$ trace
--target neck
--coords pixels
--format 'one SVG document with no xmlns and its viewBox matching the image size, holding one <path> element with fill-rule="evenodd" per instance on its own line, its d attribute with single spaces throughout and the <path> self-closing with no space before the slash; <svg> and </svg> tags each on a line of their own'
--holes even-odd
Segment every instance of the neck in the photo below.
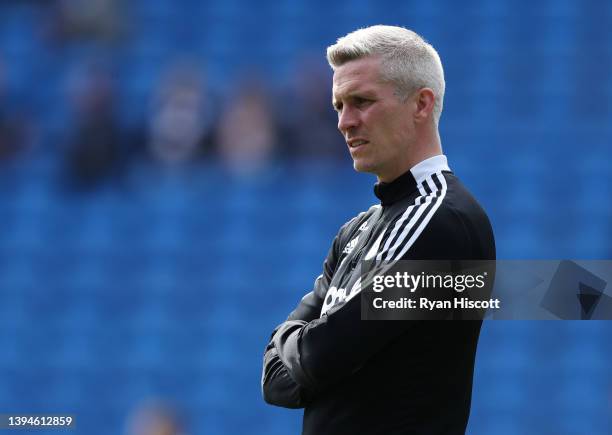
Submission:
<svg viewBox="0 0 612 435">
<path fill-rule="evenodd" d="M 378 181 L 387 183 L 391 182 L 406 172 L 419 163 L 431 157 L 442 154 L 442 149 L 440 141 L 440 137 L 437 128 L 429 134 L 425 135 L 421 135 L 419 139 L 414 146 L 405 160 L 392 171 L 383 175 L 384 174 L 377 174 Z"/>
</svg>

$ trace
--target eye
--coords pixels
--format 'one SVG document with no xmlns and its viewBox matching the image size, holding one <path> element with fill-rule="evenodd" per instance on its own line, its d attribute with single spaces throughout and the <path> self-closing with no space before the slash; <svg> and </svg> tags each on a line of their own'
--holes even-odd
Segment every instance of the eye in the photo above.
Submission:
<svg viewBox="0 0 612 435">
<path fill-rule="evenodd" d="M 355 97 L 354 99 L 354 103 L 356 107 L 364 107 L 371 103 L 371 102 L 372 101 L 362 97 Z"/>
<path fill-rule="evenodd" d="M 338 102 L 333 104 L 335 111 L 339 113 L 342 111 L 342 103 Z"/>
</svg>

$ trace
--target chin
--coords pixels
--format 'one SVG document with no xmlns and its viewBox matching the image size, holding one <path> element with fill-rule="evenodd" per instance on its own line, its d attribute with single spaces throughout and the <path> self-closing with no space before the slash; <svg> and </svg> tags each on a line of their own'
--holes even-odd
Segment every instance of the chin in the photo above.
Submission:
<svg viewBox="0 0 612 435">
<path fill-rule="evenodd" d="M 354 160 L 354 164 L 353 164 L 355 171 L 365 173 L 376 173 L 376 168 L 374 165 L 368 164 L 365 162 L 357 160 Z"/>
</svg>

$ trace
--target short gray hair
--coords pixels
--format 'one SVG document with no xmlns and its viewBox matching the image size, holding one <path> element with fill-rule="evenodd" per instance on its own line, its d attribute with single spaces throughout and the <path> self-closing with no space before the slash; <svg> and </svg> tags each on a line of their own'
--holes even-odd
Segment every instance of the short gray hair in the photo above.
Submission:
<svg viewBox="0 0 612 435">
<path fill-rule="evenodd" d="M 338 39 L 336 43 L 327 48 L 327 60 L 333 70 L 349 61 L 370 56 L 381 56 L 383 79 L 394 83 L 400 96 L 406 98 L 419 89 L 426 87 L 431 88 L 435 96 L 433 112 L 434 123 L 438 125 L 443 106 L 445 87 L 444 73 L 441 61 L 437 51 L 418 34 L 403 27 L 380 25 L 359 29 Z"/>
</svg>

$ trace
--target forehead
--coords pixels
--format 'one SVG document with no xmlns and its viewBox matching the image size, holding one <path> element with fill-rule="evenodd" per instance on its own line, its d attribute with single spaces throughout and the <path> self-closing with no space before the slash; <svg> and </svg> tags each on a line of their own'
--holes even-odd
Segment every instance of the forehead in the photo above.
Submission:
<svg viewBox="0 0 612 435">
<path fill-rule="evenodd" d="M 368 57 L 350 61 L 336 68 L 333 77 L 333 91 L 334 100 L 356 92 L 374 92 L 386 84 L 382 80 L 380 72 L 380 59 L 377 57 Z"/>
</svg>

